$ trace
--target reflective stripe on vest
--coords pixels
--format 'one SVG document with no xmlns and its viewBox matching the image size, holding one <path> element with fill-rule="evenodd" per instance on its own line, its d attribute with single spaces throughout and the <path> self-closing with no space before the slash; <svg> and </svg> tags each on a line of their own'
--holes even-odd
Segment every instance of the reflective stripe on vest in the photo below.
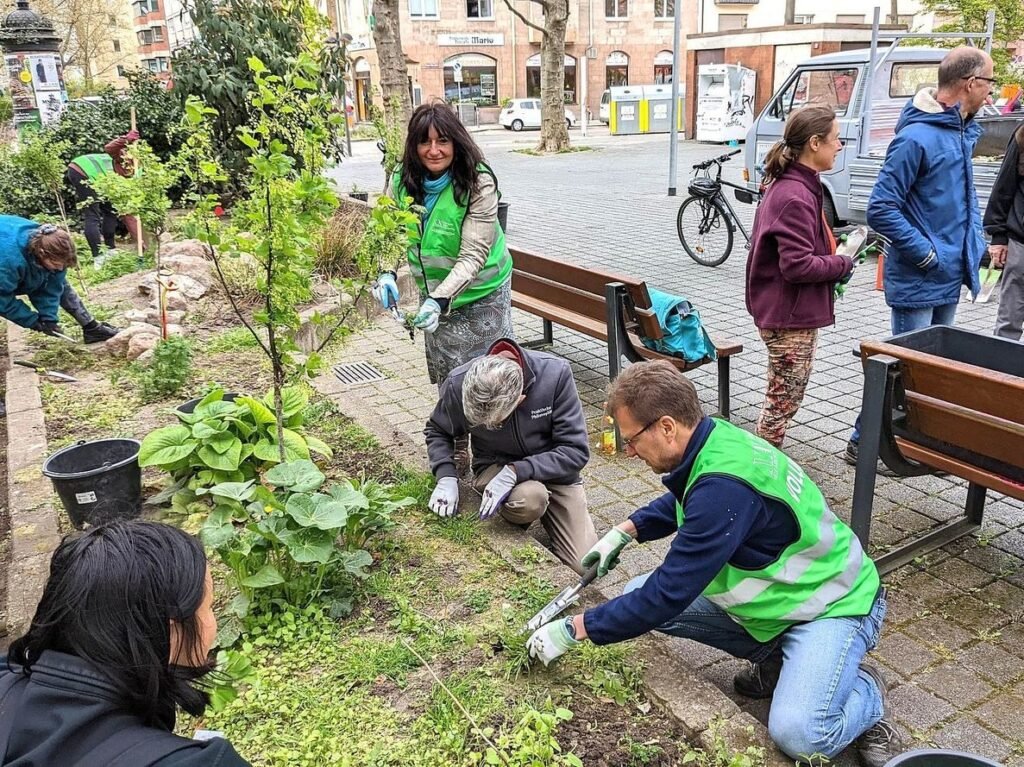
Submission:
<svg viewBox="0 0 1024 767">
<path fill-rule="evenodd" d="M 77 166 L 85 175 L 89 179 L 97 178 L 98 176 L 113 172 L 113 161 L 110 155 L 106 154 L 90 154 L 76 157 L 71 162 Z"/>
<path fill-rule="evenodd" d="M 455 199 L 453 186 L 449 185 L 440 195 L 425 225 L 408 227 L 412 244 L 407 253 L 411 272 L 421 292 L 428 294 L 448 276 L 458 259 L 462 237 L 462 224 L 468 208 Z M 467 288 L 458 294 L 452 301 L 453 309 L 473 303 L 491 294 L 509 279 L 512 269 L 512 259 L 506 247 L 504 232 L 495 220 L 496 237 L 484 265 Z M 400 172 L 396 172 L 392 185 L 398 204 L 404 208 L 407 195 L 401 184 Z M 490 172 L 483 166 L 478 166 L 478 172 Z"/>
<path fill-rule="evenodd" d="M 851 529 L 830 511 L 820 491 L 797 464 L 759 438 L 727 422 L 718 420 L 696 459 L 687 482 L 686 493 L 703 475 L 731 476 L 762 495 L 788 506 L 798 524 L 801 535 L 772 562 L 758 570 L 741 569 L 726 563 L 702 594 L 730 615 L 758 641 L 769 641 L 793 624 L 828 617 L 868 615 L 880 584 L 877 570 Z M 677 503 L 677 520 L 680 527 L 685 525 L 684 503 Z"/>
</svg>

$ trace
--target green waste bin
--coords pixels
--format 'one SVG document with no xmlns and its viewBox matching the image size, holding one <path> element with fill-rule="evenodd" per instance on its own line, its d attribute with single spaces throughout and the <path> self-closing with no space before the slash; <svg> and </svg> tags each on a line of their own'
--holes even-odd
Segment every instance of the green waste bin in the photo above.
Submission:
<svg viewBox="0 0 1024 767">
<path fill-rule="evenodd" d="M 935 749 L 909 751 L 887 762 L 886 767 L 1004 767 L 1001 764 L 981 756 L 960 752 Z"/>
</svg>

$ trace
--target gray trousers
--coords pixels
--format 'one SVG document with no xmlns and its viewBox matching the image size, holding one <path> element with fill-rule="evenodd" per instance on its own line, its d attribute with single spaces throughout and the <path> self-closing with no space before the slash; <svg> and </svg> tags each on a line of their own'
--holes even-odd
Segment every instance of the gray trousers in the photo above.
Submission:
<svg viewBox="0 0 1024 767">
<path fill-rule="evenodd" d="M 555 555 L 565 564 L 582 575 L 580 560 L 598 540 L 595 528 L 587 507 L 587 500 L 582 482 L 570 485 L 560 485 L 530 480 L 516 484 L 499 511 L 502 517 L 510 523 L 527 527 L 539 519 L 550 537 Z M 481 493 L 503 466 L 491 465 L 474 477 L 473 487 Z"/>
<path fill-rule="evenodd" d="M 83 327 L 93 322 L 93 317 L 85 307 L 79 296 L 72 287 L 70 283 L 66 281 L 60 301 L 60 307 L 73 317 L 78 324 Z"/>
<path fill-rule="evenodd" d="M 1000 298 L 994 335 L 1020 342 L 1022 334 L 1022 323 L 1024 323 L 1024 244 L 1009 238 L 1006 263 L 1003 270 L 1000 289 Z"/>
</svg>

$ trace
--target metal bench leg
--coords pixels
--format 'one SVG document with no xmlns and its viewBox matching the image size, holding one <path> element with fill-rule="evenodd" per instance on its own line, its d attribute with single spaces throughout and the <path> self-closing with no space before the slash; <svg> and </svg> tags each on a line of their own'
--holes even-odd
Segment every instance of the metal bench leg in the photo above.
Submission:
<svg viewBox="0 0 1024 767">
<path fill-rule="evenodd" d="M 986 497 L 987 489 L 983 486 L 970 482 L 968 488 L 968 492 L 965 507 L 966 518 L 972 525 L 981 525 L 983 520 L 983 514 Z"/>
<path fill-rule="evenodd" d="M 550 347 L 553 343 L 553 325 L 552 321 L 542 317 L 543 329 L 542 338 L 525 342 L 521 344 L 521 348 L 533 349 L 537 349 L 546 347 Z"/>
<path fill-rule="evenodd" d="M 730 397 L 730 361 L 729 357 L 718 357 L 717 361 L 718 375 L 718 399 L 719 411 L 723 418 L 729 421 L 731 416 Z"/>
<path fill-rule="evenodd" d="M 625 290 L 624 286 L 620 283 L 609 283 L 605 288 L 607 341 L 608 351 L 609 382 L 615 381 L 621 371 L 621 360 L 630 342 L 628 338 L 622 333 L 619 314 L 621 297 Z M 616 452 L 622 450 L 621 434 L 617 423 L 614 423 Z"/>
<path fill-rule="evenodd" d="M 872 356 L 865 363 L 861 415 L 861 426 L 851 514 L 851 526 L 866 552 L 869 546 L 871 518 L 876 480 L 876 473 L 884 414 L 883 410 L 889 369 L 889 364 Z"/>
</svg>

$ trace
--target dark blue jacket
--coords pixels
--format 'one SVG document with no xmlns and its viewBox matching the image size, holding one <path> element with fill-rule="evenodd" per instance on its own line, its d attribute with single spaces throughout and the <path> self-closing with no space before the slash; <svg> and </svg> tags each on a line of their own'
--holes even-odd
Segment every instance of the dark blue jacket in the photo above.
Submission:
<svg viewBox="0 0 1024 767">
<path fill-rule="evenodd" d="M 124 709 L 108 679 L 78 656 L 45 650 L 27 675 L 17 666 L 10 670 L 6 658 L 0 656 L 0 736 L 0 765 L 7 767 L 194 767 L 250 767 L 222 737 L 200 742 L 173 734 L 174 713 L 170 710 L 165 729 L 145 725 L 139 717 Z"/>
<path fill-rule="evenodd" d="M 49 272 L 37 264 L 27 251 L 28 240 L 40 225 L 32 221 L 15 216 L 0 215 L 0 316 L 29 329 L 40 319 L 57 321 L 60 300 L 65 286 L 65 271 Z M 15 297 L 22 294 L 28 298 L 35 310 Z"/>
<path fill-rule="evenodd" d="M 934 89 L 920 91 L 904 108 L 868 205 L 867 222 L 873 229 L 893 242 L 885 261 L 884 278 L 886 302 L 893 308 L 925 308 L 959 302 L 961 285 L 967 285 L 975 296 L 980 288 L 978 272 L 985 246 L 981 217 L 973 179 L 972 152 L 983 130 L 974 119 L 963 122 L 958 105 L 945 108 L 934 97 Z"/>
<path fill-rule="evenodd" d="M 585 612 L 584 623 L 589 639 L 599 645 L 627 640 L 651 631 L 684 611 L 727 563 L 746 569 L 760 569 L 775 560 L 799 535 L 799 525 L 785 504 L 761 495 L 748 485 L 734 478 L 708 475 L 700 479 L 685 493 L 693 463 L 714 427 L 714 420 L 704 417 L 692 436 L 679 466 L 662 479 L 669 492 L 629 516 L 637 529 L 637 541 L 643 542 L 675 535 L 666 558 L 641 587 Z M 677 498 L 685 508 L 685 525 L 678 527 L 676 509 Z"/>
</svg>

